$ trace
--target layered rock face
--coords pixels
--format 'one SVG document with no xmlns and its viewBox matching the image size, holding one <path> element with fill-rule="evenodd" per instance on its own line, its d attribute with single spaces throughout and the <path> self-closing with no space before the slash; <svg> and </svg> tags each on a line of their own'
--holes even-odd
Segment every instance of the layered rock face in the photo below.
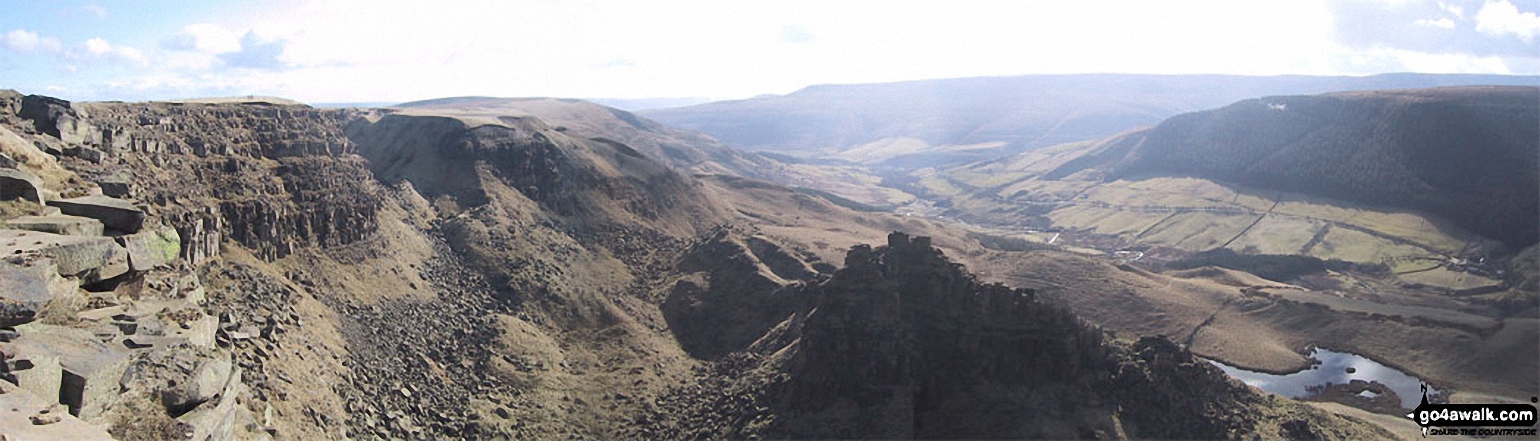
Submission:
<svg viewBox="0 0 1540 441">
<path fill-rule="evenodd" d="M 0 138 L 8 187 L 0 232 L 0 287 L 0 355 L 0 376 L 14 385 L 0 399 L 23 408 L 40 401 L 32 424 L 17 436 L 62 436 L 85 439 L 113 437 L 135 439 L 254 439 L 276 435 L 271 418 L 259 419 L 270 391 L 260 360 L 270 357 L 283 323 L 295 323 L 292 304 L 284 316 L 264 314 L 255 328 L 245 317 L 214 313 L 199 272 L 219 257 L 222 243 L 230 241 L 269 261 L 308 247 L 337 247 L 373 234 L 379 197 L 364 160 L 353 154 L 334 113 L 301 106 L 107 103 L 79 105 L 47 97 L 0 93 Z M 220 292 L 219 297 L 258 295 Z"/>
<path fill-rule="evenodd" d="M 101 142 L 92 146 L 102 151 L 102 164 L 87 161 L 78 165 L 86 177 L 99 181 L 127 182 L 126 194 L 162 208 L 161 218 L 171 221 L 188 243 L 182 257 L 201 262 L 226 235 L 267 260 L 290 255 L 296 247 L 313 245 L 332 246 L 354 242 L 373 231 L 379 196 L 367 174 L 367 163 L 355 155 L 352 143 L 342 134 L 341 121 L 346 113 L 305 107 L 262 104 L 229 105 L 157 103 L 153 104 L 92 103 L 80 107 L 91 115 L 91 123 L 99 127 Z"/>
<path fill-rule="evenodd" d="M 524 197 L 539 204 L 541 209 L 574 222 L 596 227 L 605 224 L 632 223 L 693 236 L 696 227 L 722 219 L 692 181 L 677 172 L 623 144 L 607 140 L 571 137 L 535 118 L 502 117 L 494 121 L 465 120 L 453 117 L 386 113 L 353 119 L 347 126 L 347 135 L 358 143 L 361 155 L 369 159 L 372 172 L 384 182 L 408 180 L 427 197 L 450 196 L 461 207 L 474 207 L 489 203 L 488 180 L 514 189 Z"/>
<path fill-rule="evenodd" d="M 893 233 L 884 247 L 857 246 L 848 252 L 844 267 L 826 279 L 792 285 L 807 301 L 778 311 L 787 318 L 752 346 L 722 358 L 719 375 L 732 379 L 715 384 L 707 394 L 681 387 L 673 397 L 684 415 L 663 416 L 646 434 L 668 437 L 915 438 L 1231 438 L 1261 433 L 1283 438 L 1297 432 L 1316 438 L 1341 439 L 1375 431 L 1365 426 L 1345 423 L 1299 405 L 1284 405 L 1256 394 L 1165 338 L 1145 338 L 1134 342 L 1112 341 L 1062 308 L 1039 302 L 1031 291 L 981 283 L 930 245 L 928 238 Z M 795 298 L 785 288 L 738 291 L 738 297 Z M 1285 433 L 1278 422 L 1287 420 L 1295 431 Z M 780 341 L 780 346 L 765 348 L 766 341 Z"/>
<path fill-rule="evenodd" d="M 794 379 L 788 398 L 795 408 L 815 413 L 837 406 L 852 406 L 864 414 L 848 434 L 875 434 L 879 437 L 972 437 L 1006 434 L 992 430 L 1022 420 L 1021 415 L 1049 410 L 1012 402 L 1010 390 L 1041 392 L 1057 388 L 1073 394 L 1075 385 L 1110 364 L 1099 332 L 1082 325 L 1068 312 L 1036 302 L 1030 292 L 979 283 L 929 245 L 928 238 L 912 238 L 895 232 L 880 252 L 864 246 L 850 250 L 844 266 L 830 282 L 815 287 L 820 302 L 807 320 L 799 352 L 793 362 Z M 1087 401 L 1065 400 L 1062 410 L 1073 413 Z M 1014 436 L 1057 435 L 1051 432 L 1012 432 Z"/>
</svg>

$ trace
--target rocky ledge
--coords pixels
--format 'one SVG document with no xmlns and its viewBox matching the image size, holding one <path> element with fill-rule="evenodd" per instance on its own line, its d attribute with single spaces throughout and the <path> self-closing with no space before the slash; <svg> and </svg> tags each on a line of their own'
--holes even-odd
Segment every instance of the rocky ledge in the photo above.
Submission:
<svg viewBox="0 0 1540 441">
<path fill-rule="evenodd" d="M 206 264 L 219 258 L 221 241 L 232 240 L 271 260 L 302 246 L 347 244 L 373 232 L 376 201 L 363 160 L 353 155 L 334 114 L 301 106 L 102 103 L 79 105 L 52 98 L 0 91 L 0 361 L 0 433 L 11 439 L 261 439 L 276 436 L 263 361 L 278 348 L 278 335 L 301 325 L 290 304 L 265 308 L 220 308 L 208 299 Z"/>
</svg>

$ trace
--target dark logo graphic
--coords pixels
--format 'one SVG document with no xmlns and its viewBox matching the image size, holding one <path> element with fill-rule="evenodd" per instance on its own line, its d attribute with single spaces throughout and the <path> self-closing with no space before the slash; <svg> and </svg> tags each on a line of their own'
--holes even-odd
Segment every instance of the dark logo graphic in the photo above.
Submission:
<svg viewBox="0 0 1540 441">
<path fill-rule="evenodd" d="M 1428 402 L 1428 385 L 1422 384 L 1422 402 L 1407 417 L 1415 421 L 1421 428 L 1423 436 L 1428 436 L 1430 427 L 1437 427 L 1435 435 L 1452 434 L 1483 436 L 1525 435 L 1534 436 L 1537 429 L 1488 429 L 1484 427 L 1533 427 L 1536 423 L 1536 408 L 1530 404 L 1436 404 Z M 1480 429 L 1460 429 L 1468 427 L 1483 427 Z M 1457 429 L 1445 429 L 1452 427 Z"/>
</svg>

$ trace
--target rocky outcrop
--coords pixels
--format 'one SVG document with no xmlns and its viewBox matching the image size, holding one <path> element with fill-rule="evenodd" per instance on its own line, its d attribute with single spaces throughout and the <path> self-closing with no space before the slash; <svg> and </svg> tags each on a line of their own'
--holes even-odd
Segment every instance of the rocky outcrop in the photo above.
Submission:
<svg viewBox="0 0 1540 441">
<path fill-rule="evenodd" d="M 224 220 L 217 206 L 185 207 L 170 207 L 162 213 L 163 222 L 175 226 L 181 245 L 179 257 L 192 265 L 201 266 L 219 255 L 221 242 L 224 236 L 223 231 Z"/>
<path fill-rule="evenodd" d="M 1233 438 L 1279 430 L 1276 422 L 1289 419 L 1293 429 L 1332 439 L 1385 435 L 1362 424 L 1346 422 L 1298 405 L 1285 405 L 1256 394 L 1167 339 L 1149 338 L 1133 343 L 1106 340 L 1101 331 L 1083 323 L 1065 309 L 1040 302 L 1031 291 L 980 282 L 929 245 L 929 239 L 893 233 L 884 247 L 856 246 L 847 253 L 845 266 L 828 278 L 801 287 L 811 301 L 765 335 L 792 334 L 770 350 L 741 351 L 722 357 L 701 385 L 676 388 L 667 401 L 684 415 L 652 414 L 641 433 L 664 437 L 915 438 Z"/>
<path fill-rule="evenodd" d="M 215 347 L 218 318 L 203 312 L 204 290 L 197 277 L 170 266 L 178 254 L 177 232 L 167 226 L 115 238 L 70 236 L 18 230 L 0 230 L 0 249 L 16 248 L 0 266 L 0 379 L 56 405 L 59 419 L 38 426 L 62 422 L 73 428 L 78 421 L 110 428 L 114 437 L 137 439 L 253 439 L 267 436 L 247 405 L 236 405 L 250 397 L 239 370 L 232 367 L 230 351 Z M 6 435 L 27 438 L 65 432 L 30 426 L 5 428 Z M 107 278 L 109 266 L 122 274 L 106 286 L 91 285 L 96 292 L 81 291 L 81 285 Z M 103 438 L 88 432 L 79 432 L 83 438 Z M 111 258 L 91 260 L 104 252 Z"/>
<path fill-rule="evenodd" d="M 1086 326 L 1064 310 L 1037 302 L 1032 292 L 978 282 L 930 246 L 928 238 L 892 234 L 885 248 L 856 247 L 848 253 L 844 267 L 829 282 L 813 287 L 819 302 L 807 320 L 792 368 L 793 379 L 786 400 L 799 413 L 817 415 L 836 409 L 855 410 L 859 416 L 837 433 L 814 427 L 789 427 L 793 436 L 873 436 L 885 438 L 936 437 L 1004 437 L 1079 436 L 1102 427 L 1076 427 L 1068 433 L 1024 415 L 1088 413 L 1087 404 L 1070 401 L 1032 405 L 1011 398 L 1013 394 L 1048 395 L 1083 393 L 1078 385 L 1108 367 L 1111 358 L 1099 332 Z"/>
<path fill-rule="evenodd" d="M 6 89 L 0 89 L 0 114 L 7 115 L 13 115 L 20 112 L 24 96 L 14 90 Z"/>
<path fill-rule="evenodd" d="M 168 264 L 177 258 L 181 249 L 181 241 L 177 230 L 167 227 L 164 227 L 133 234 L 119 236 L 115 238 L 119 245 L 126 248 L 131 271 L 148 271 L 156 267 Z"/>
<path fill-rule="evenodd" d="M 773 328 L 808 305 L 808 298 L 801 290 L 802 284 L 812 281 L 817 275 L 806 263 L 784 250 L 771 239 L 723 228 L 686 252 L 678 265 L 679 270 L 700 275 L 677 281 L 660 307 L 674 336 L 685 350 L 695 356 L 709 359 L 747 349 Z"/>
<path fill-rule="evenodd" d="M 44 200 L 42 193 L 43 183 L 41 178 L 30 173 L 10 168 L 0 168 L 0 200 L 22 199 L 41 204 Z"/>
<path fill-rule="evenodd" d="M 49 260 L 24 261 L 12 262 L 19 259 L 0 260 L 0 329 L 32 322 L 38 317 L 47 303 L 57 298 L 72 294 L 77 285 L 62 278 Z"/>
<path fill-rule="evenodd" d="M 37 256 L 50 258 L 58 273 L 63 276 L 76 277 L 87 283 L 113 278 L 129 271 L 128 252 L 108 237 L 90 237 L 68 236 L 37 232 L 16 230 L 0 230 L 0 253 L 12 258 L 29 258 Z"/>
<path fill-rule="evenodd" d="M 454 198 L 461 207 L 475 207 L 488 202 L 486 177 L 495 178 L 500 186 L 510 187 L 552 214 L 578 220 L 587 227 L 609 224 L 640 224 L 678 236 L 694 236 L 698 229 L 716 224 L 722 218 L 697 185 L 670 168 L 623 145 L 568 136 L 534 117 L 502 117 L 497 124 L 481 124 L 446 116 L 387 114 L 355 119 L 347 125 L 347 134 L 356 142 L 376 177 L 386 182 L 408 180 L 429 199 L 443 195 Z M 491 176 L 473 172 L 485 169 Z"/>
<path fill-rule="evenodd" d="M 270 259 L 301 246 L 342 244 L 373 229 L 368 221 L 339 213 L 353 206 L 323 194 L 342 187 L 348 200 L 364 199 L 363 217 L 373 218 L 368 189 L 347 188 L 338 182 L 372 183 L 356 157 L 312 161 L 306 154 L 337 151 L 306 136 L 289 136 L 255 117 L 219 124 L 204 120 L 180 132 L 157 126 L 130 126 L 124 121 L 146 114 L 167 113 L 168 123 L 197 121 L 175 117 L 181 113 L 155 105 L 78 105 L 38 96 L 17 100 L 17 116 L 0 114 L 7 149 L 18 148 L 11 136 L 35 144 L 40 152 L 29 152 L 24 165 L 49 172 L 47 179 L 26 179 L 33 200 L 53 203 L 30 211 L 41 216 L 0 215 L 0 324 L 0 378 L 57 408 L 57 413 L 34 411 L 33 417 L 50 420 L 18 432 L 6 426 L 5 435 L 25 438 L 67 433 L 73 438 L 90 439 L 111 437 L 134 439 L 260 439 L 272 436 L 258 420 L 252 390 L 228 347 L 234 330 L 222 335 L 219 317 L 205 311 L 206 292 L 193 268 L 217 257 L 231 225 L 246 226 L 263 222 L 244 207 L 280 207 L 269 234 L 239 236 Z M 195 142 L 174 133 L 227 134 L 244 124 L 260 125 L 272 132 L 260 136 Z M 146 147 L 151 139 L 168 148 L 132 154 L 131 146 Z M 282 118 L 290 114 L 246 109 L 252 115 Z M 85 423 L 95 431 L 60 432 L 50 427 L 76 428 Z M 75 172 L 100 181 L 96 189 L 78 178 Z M 53 170 L 62 163 L 72 170 Z"/>
<path fill-rule="evenodd" d="M 21 387 L 0 381 L 0 427 L 7 428 L 4 434 L 15 439 L 98 441 L 108 441 L 114 439 L 108 432 L 99 427 L 83 421 L 64 411 L 50 395 L 41 396 Z"/>
<path fill-rule="evenodd" d="M 202 157 L 213 156 L 239 156 L 273 158 L 300 156 L 336 156 L 352 152 L 351 144 L 339 131 L 343 112 L 318 109 L 306 106 L 257 103 L 226 104 L 164 103 L 153 104 L 91 103 L 83 107 L 90 112 L 92 122 L 101 127 L 98 142 L 79 142 L 99 149 L 110 155 L 129 153 L 170 154 L 184 154 Z"/>
<path fill-rule="evenodd" d="M 74 163 L 102 192 L 91 201 L 113 201 L 115 197 L 132 196 L 178 232 L 184 246 L 179 256 L 198 265 L 217 253 L 218 244 L 227 238 L 239 242 L 266 260 L 288 256 L 298 247 L 344 245 L 372 233 L 380 198 L 363 160 L 353 155 L 353 145 L 341 132 L 341 121 L 348 117 L 345 111 L 262 103 L 222 104 L 174 103 L 131 104 L 119 103 L 87 103 L 70 107 L 98 129 L 98 137 L 76 141 L 60 139 L 67 151 L 77 145 L 101 152 L 102 160 Z M 131 222 L 116 228 L 109 222 L 108 228 L 133 233 Z M 66 210 L 67 200 L 55 203 Z"/>
<path fill-rule="evenodd" d="M 35 130 L 72 144 L 94 144 L 100 142 L 101 134 L 96 128 L 83 120 L 82 116 L 74 109 L 69 101 L 38 95 L 28 95 L 22 99 L 17 115 L 32 122 Z"/>
<path fill-rule="evenodd" d="M 144 212 L 129 202 L 124 200 L 101 195 L 90 195 L 81 197 L 48 201 L 49 206 L 58 207 L 63 214 L 90 218 L 98 220 L 107 228 L 124 233 L 136 233 L 143 227 L 145 216 Z"/>
</svg>

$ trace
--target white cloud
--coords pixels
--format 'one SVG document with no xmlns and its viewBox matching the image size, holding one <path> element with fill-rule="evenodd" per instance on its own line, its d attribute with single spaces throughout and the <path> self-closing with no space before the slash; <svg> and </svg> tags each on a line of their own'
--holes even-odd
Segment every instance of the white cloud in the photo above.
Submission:
<svg viewBox="0 0 1540 441">
<path fill-rule="evenodd" d="M 41 36 L 36 33 L 22 29 L 17 29 L 0 36 L 0 45 L 12 51 L 24 53 L 42 53 L 54 56 L 61 63 L 54 65 L 55 72 L 68 73 L 77 73 L 81 67 L 77 62 L 83 61 L 102 60 L 127 63 L 137 65 L 147 65 L 149 57 L 144 51 L 130 46 L 114 45 L 102 38 L 92 38 L 67 50 L 58 38 Z"/>
<path fill-rule="evenodd" d="M 58 39 L 50 37 L 42 37 L 35 33 L 21 29 L 17 29 L 9 32 L 0 38 L 0 45 L 17 52 L 32 52 L 36 51 L 47 52 L 60 52 L 64 46 Z"/>
<path fill-rule="evenodd" d="M 1445 29 L 1451 29 L 1455 27 L 1455 22 L 1448 18 L 1441 18 L 1436 20 L 1430 19 L 1418 19 L 1412 23 L 1423 26 L 1435 27 Z"/>
<path fill-rule="evenodd" d="M 1439 4 L 1440 7 L 1451 14 L 1457 18 L 1464 18 L 1464 8 L 1458 5 L 1441 2 Z"/>
<path fill-rule="evenodd" d="M 240 51 L 242 47 L 240 39 L 241 35 L 218 25 L 206 23 L 200 23 L 184 27 L 182 32 L 164 41 L 162 45 L 168 49 L 196 51 L 211 54 L 217 54 Z"/>
<path fill-rule="evenodd" d="M 139 64 L 147 63 L 144 52 L 136 48 L 125 46 L 115 46 L 101 38 L 92 38 L 83 43 L 76 52 L 77 57 L 113 60 Z"/>
<path fill-rule="evenodd" d="M 1512 34 L 1528 44 L 1540 33 L 1540 16 L 1532 12 L 1522 12 L 1512 3 L 1506 0 L 1488 1 L 1483 4 L 1474 17 L 1476 21 L 1476 31 L 1493 35 L 1499 35 Z"/>
<path fill-rule="evenodd" d="M 102 56 L 112 52 L 112 47 L 106 40 L 99 38 L 93 38 L 86 41 L 82 46 L 85 51 L 90 54 L 96 56 Z"/>
</svg>

